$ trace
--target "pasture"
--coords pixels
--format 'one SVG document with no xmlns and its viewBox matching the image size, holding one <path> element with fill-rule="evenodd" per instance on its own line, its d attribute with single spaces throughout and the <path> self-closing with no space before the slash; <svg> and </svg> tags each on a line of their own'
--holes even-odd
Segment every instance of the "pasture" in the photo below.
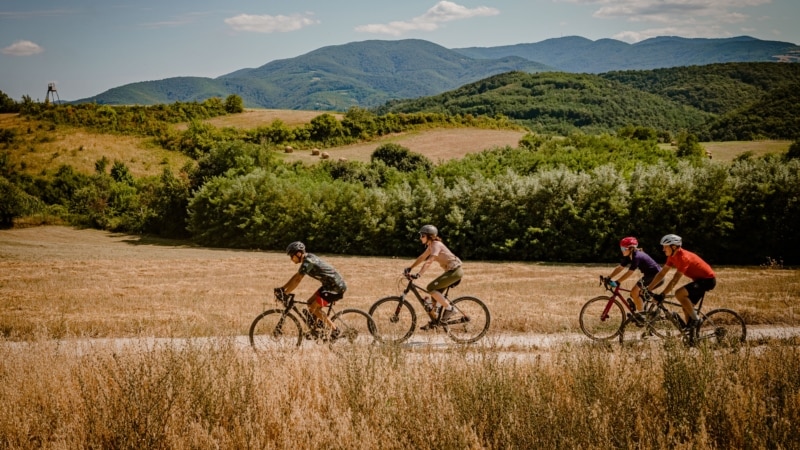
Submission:
<svg viewBox="0 0 800 450">
<path fill-rule="evenodd" d="M 440 345 L 418 330 L 409 346 L 358 348 L 344 354 L 308 343 L 297 350 L 255 353 L 240 338 L 273 289 L 297 270 L 283 253 L 203 248 L 184 242 L 54 226 L 0 230 L 0 403 L 0 447 L 12 449 L 116 448 L 120 449 L 265 448 L 403 449 L 568 448 L 796 448 L 800 442 L 800 389 L 798 337 L 756 338 L 738 350 L 692 349 L 660 342 L 634 349 L 593 343 L 577 335 L 577 314 L 584 300 L 602 293 L 596 278 L 611 271 L 612 266 L 465 261 L 466 277 L 456 293 L 484 298 L 494 316 L 489 337 L 471 346 Z M 800 293 L 800 270 L 775 267 L 717 267 L 720 283 L 708 299 L 708 307 L 724 306 L 739 310 L 752 328 L 796 327 Z M 342 305 L 366 308 L 378 297 L 397 293 L 396 279 L 409 260 L 322 255 L 344 274 L 350 287 Z M 561 344 L 543 346 L 530 340 L 503 347 L 499 336 L 572 336 Z M 309 294 L 316 288 L 313 280 L 304 280 L 297 292 Z"/>
</svg>

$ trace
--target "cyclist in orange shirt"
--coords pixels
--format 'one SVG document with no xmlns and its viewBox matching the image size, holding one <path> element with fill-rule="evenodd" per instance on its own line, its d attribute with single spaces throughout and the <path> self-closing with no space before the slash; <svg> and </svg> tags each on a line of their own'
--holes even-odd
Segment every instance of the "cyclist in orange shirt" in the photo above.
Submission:
<svg viewBox="0 0 800 450">
<path fill-rule="evenodd" d="M 702 259 L 696 254 L 682 248 L 682 238 L 674 234 L 669 234 L 662 237 L 660 242 L 667 257 L 667 260 L 662 269 L 648 285 L 647 290 L 653 290 L 672 268 L 676 268 L 676 273 L 661 293 L 667 295 L 684 275 L 693 281 L 677 289 L 675 295 L 682 307 L 685 317 L 686 328 L 697 326 L 698 319 L 694 306 L 703 296 L 708 291 L 713 290 L 716 285 L 716 278 L 713 269 Z"/>
</svg>

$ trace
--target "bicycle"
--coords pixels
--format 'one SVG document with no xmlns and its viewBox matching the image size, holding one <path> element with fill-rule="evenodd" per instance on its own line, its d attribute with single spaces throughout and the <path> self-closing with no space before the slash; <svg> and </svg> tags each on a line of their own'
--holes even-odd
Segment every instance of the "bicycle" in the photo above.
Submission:
<svg viewBox="0 0 800 450">
<path fill-rule="evenodd" d="M 601 341 L 609 340 L 620 335 L 627 319 L 633 319 L 636 324 L 641 323 L 635 313 L 635 308 L 631 299 L 627 299 L 623 296 L 623 292 L 628 292 L 632 290 L 623 288 L 619 283 L 614 283 L 607 277 L 600 275 L 600 283 L 611 295 L 598 296 L 587 301 L 583 306 L 579 315 L 580 328 L 586 336 L 594 340 Z M 641 290 L 644 303 L 651 301 L 645 289 Z M 659 331 L 658 323 L 650 324 Z"/>
<path fill-rule="evenodd" d="M 306 308 L 298 309 L 297 305 L 306 303 L 295 301 L 294 294 L 288 294 L 279 289 L 275 289 L 275 301 L 282 307 L 271 309 L 266 309 L 254 319 L 249 329 L 249 338 L 251 346 L 258 350 L 286 347 L 299 347 L 304 339 L 331 345 L 364 345 L 379 341 L 375 325 L 370 315 L 360 309 L 350 308 L 335 312 L 334 307 L 335 302 L 329 302 L 326 313 L 339 331 L 338 337 L 330 335 L 332 330 L 326 327 L 323 322 L 312 315 Z"/>
<path fill-rule="evenodd" d="M 380 332 L 380 336 L 383 343 L 399 344 L 410 338 L 416 329 L 417 318 L 415 309 L 407 299 L 408 294 L 412 293 L 426 312 L 424 316 L 429 317 L 423 295 L 430 293 L 413 281 L 418 277 L 405 272 L 398 282 L 400 287 L 407 282 L 400 296 L 391 296 L 380 299 L 371 306 L 369 313 Z M 435 330 L 442 330 L 454 341 L 458 343 L 472 343 L 483 337 L 489 329 L 490 323 L 490 313 L 488 307 L 480 299 L 470 296 L 463 296 L 450 301 L 454 309 L 452 315 L 445 320 L 441 320 L 445 310 L 439 307 L 435 318 L 431 323 L 431 328 Z M 460 284 L 460 280 L 445 289 L 443 293 L 444 297 L 448 298 L 450 290 Z"/>
<path fill-rule="evenodd" d="M 719 346 L 728 347 L 735 347 L 745 342 L 746 338 L 746 326 L 744 321 L 738 313 L 732 310 L 724 308 L 714 309 L 706 314 L 701 311 L 705 295 L 701 297 L 694 308 L 699 320 L 695 326 L 687 327 L 679 311 L 670 311 L 665 305 L 680 308 L 680 303 L 666 301 L 663 295 L 647 293 L 653 300 L 647 303 L 642 320 L 636 326 L 644 329 L 638 336 L 642 341 L 652 336 L 667 339 L 681 337 L 683 343 L 688 346 L 695 346 L 704 342 L 711 342 Z M 625 329 L 633 320 L 630 316 L 622 325 L 619 336 L 621 345 L 625 340 Z"/>
</svg>

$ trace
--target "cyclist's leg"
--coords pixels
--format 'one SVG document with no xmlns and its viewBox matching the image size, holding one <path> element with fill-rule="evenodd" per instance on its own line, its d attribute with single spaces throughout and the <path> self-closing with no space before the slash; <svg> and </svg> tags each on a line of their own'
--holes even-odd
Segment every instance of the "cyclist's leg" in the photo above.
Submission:
<svg viewBox="0 0 800 450">
<path fill-rule="evenodd" d="M 630 294 L 635 306 L 637 312 L 643 311 L 643 303 L 640 294 L 641 290 L 639 282 L 631 290 Z"/>
<path fill-rule="evenodd" d="M 676 291 L 676 296 L 681 302 L 685 315 L 695 323 L 697 322 L 698 318 L 694 307 L 704 296 L 707 291 L 713 290 L 716 284 L 716 279 L 713 278 L 695 280 Z M 679 295 L 679 294 L 685 297 L 686 305 Z M 687 313 L 687 303 L 689 308 Z M 689 322 L 687 319 L 687 325 Z"/>
<path fill-rule="evenodd" d="M 686 286 L 682 286 L 675 291 L 675 298 L 681 305 L 684 317 L 684 321 L 688 324 L 696 315 L 694 311 L 694 305 L 690 299 L 689 295 L 689 291 L 687 290 Z"/>
<path fill-rule="evenodd" d="M 310 312 L 319 319 L 322 320 L 326 327 L 332 330 L 336 330 L 336 326 L 322 310 L 323 307 L 327 307 L 333 302 L 342 298 L 343 298 L 343 294 L 325 291 L 320 287 L 315 293 L 309 301 L 308 307 Z"/>
<path fill-rule="evenodd" d="M 463 269 L 459 266 L 458 268 L 445 272 L 433 280 L 427 285 L 426 289 L 438 304 L 444 308 L 450 307 L 450 303 L 444 296 L 442 292 L 449 286 L 460 280 L 463 276 Z"/>
</svg>

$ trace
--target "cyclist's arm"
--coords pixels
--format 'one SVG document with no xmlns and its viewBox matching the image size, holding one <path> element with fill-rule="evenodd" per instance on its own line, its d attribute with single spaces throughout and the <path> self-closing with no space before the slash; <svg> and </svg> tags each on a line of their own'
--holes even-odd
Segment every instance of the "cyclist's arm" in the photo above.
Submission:
<svg viewBox="0 0 800 450">
<path fill-rule="evenodd" d="M 670 281 L 666 286 L 662 292 L 665 294 L 667 294 L 672 291 L 674 287 L 678 282 L 683 275 L 682 273 L 676 270 L 676 272 L 672 279 Z"/>
<path fill-rule="evenodd" d="M 659 273 L 655 276 L 651 282 L 647 287 L 647 290 L 652 292 L 652 291 L 664 278 L 669 271 L 671 267 L 664 265 Z M 664 292 L 666 293 L 666 289 Z"/>
<path fill-rule="evenodd" d="M 620 284 L 631 276 L 635 271 L 636 270 L 629 270 L 623 274 L 617 281 Z"/>
<path fill-rule="evenodd" d="M 283 290 L 287 293 L 291 293 L 299 284 L 304 277 L 304 273 L 296 272 L 283 287 Z"/>
<path fill-rule="evenodd" d="M 612 272 L 609 276 L 608 278 L 612 279 L 623 270 L 624 270 L 624 267 L 620 265 L 618 265 Z"/>
<path fill-rule="evenodd" d="M 430 258 L 430 248 L 427 248 L 412 264 L 408 269 L 412 269 L 423 262 Z"/>
</svg>

